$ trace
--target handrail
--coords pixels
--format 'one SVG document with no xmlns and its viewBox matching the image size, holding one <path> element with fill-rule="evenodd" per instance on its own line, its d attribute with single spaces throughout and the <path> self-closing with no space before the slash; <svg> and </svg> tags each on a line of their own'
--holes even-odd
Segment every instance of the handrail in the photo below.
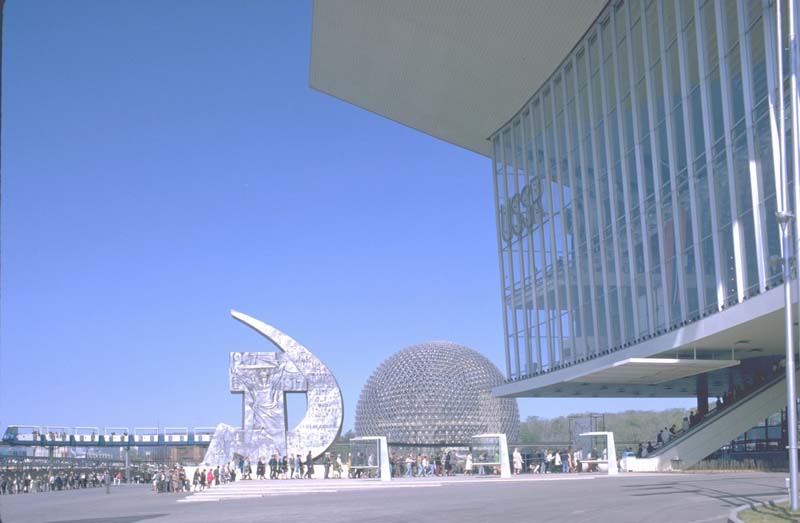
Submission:
<svg viewBox="0 0 800 523">
<path fill-rule="evenodd" d="M 739 407 L 747 403 L 760 393 L 777 384 L 786 378 L 785 373 L 778 373 L 772 380 L 768 380 L 764 382 L 749 393 L 732 404 L 721 409 L 716 408 L 711 412 L 704 416 L 702 420 L 689 428 L 678 436 L 669 440 L 657 448 L 652 452 L 642 458 L 654 457 L 661 454 L 665 451 L 681 442 L 688 436 L 697 432 L 715 421 L 724 417 L 727 413 L 735 411 Z"/>
</svg>

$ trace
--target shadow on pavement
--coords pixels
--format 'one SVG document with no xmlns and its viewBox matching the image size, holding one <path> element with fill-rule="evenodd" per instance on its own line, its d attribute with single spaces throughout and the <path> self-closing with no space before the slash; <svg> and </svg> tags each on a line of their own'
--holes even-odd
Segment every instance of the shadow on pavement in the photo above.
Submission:
<svg viewBox="0 0 800 523">
<path fill-rule="evenodd" d="M 765 499 L 786 495 L 786 490 L 761 484 L 752 486 L 759 487 L 758 492 L 750 492 L 742 494 L 714 488 L 706 484 L 700 484 L 688 482 L 668 482 L 670 483 L 627 485 L 622 488 L 628 490 L 631 497 L 660 496 L 680 496 L 693 495 L 716 499 L 725 504 L 732 507 L 759 502 Z"/>
<path fill-rule="evenodd" d="M 47 523 L 135 523 L 146 520 L 161 517 L 168 514 L 150 514 L 148 515 L 124 516 L 108 518 L 109 517 L 100 518 L 78 519 L 51 521 Z"/>
</svg>

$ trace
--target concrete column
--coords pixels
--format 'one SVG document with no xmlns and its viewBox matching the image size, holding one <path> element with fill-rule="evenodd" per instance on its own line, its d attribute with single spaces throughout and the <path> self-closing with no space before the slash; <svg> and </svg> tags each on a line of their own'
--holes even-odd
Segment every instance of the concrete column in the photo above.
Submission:
<svg viewBox="0 0 800 523">
<path fill-rule="evenodd" d="M 708 374 L 701 374 L 697 376 L 697 414 L 703 416 L 708 413 Z"/>
</svg>

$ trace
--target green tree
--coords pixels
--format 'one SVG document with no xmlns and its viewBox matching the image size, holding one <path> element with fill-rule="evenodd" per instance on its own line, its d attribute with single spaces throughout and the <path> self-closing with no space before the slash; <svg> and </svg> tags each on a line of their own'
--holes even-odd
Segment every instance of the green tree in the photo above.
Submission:
<svg viewBox="0 0 800 523">
<path fill-rule="evenodd" d="M 640 441 L 646 445 L 647 441 L 655 441 L 658 431 L 670 427 L 674 424 L 680 429 L 684 417 L 688 416 L 688 412 L 678 408 L 661 411 L 651 411 L 631 410 L 620 413 L 614 413 L 604 414 L 605 430 L 614 432 L 615 438 L 618 445 L 635 447 Z M 571 438 L 570 429 L 570 416 L 561 416 L 549 419 L 531 416 L 521 424 L 517 443 L 525 445 L 548 444 L 560 444 L 569 443 Z M 591 416 L 590 412 L 571 416 Z"/>
</svg>

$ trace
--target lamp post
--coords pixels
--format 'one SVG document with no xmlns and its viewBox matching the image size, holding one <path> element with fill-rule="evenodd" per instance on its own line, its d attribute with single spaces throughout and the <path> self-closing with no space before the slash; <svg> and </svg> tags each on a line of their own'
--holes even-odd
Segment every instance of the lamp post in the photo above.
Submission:
<svg viewBox="0 0 800 523">
<path fill-rule="evenodd" d="M 800 144 L 798 134 L 799 113 L 797 84 L 798 54 L 798 45 L 796 34 L 797 0 L 788 0 L 788 12 L 790 63 L 790 84 L 793 173 L 792 171 L 795 213 L 800 207 L 800 169 L 797 164 L 800 159 Z M 794 347 L 791 338 L 787 338 L 786 352 L 787 415 L 790 461 L 790 506 L 793 511 L 798 511 L 798 488 L 797 421 L 797 408 L 795 382 Z M 800 228 L 795 224 L 795 260 L 800 260 Z M 784 180 L 788 179 L 788 175 L 785 171 L 785 149 L 782 148 L 782 173 Z M 787 307 L 787 322 L 793 322 L 791 315 L 791 303 Z M 800 300 L 800 274 L 797 278 L 797 295 Z M 778 7 L 778 19 L 780 22 L 780 1 Z M 785 134 L 782 134 L 782 144 L 785 144 Z M 779 30 L 779 50 L 781 36 Z M 784 85 L 781 77 L 780 86 Z M 781 98 L 781 109 L 784 105 Z M 784 275 L 789 271 L 784 270 Z M 788 202 L 784 207 L 788 208 Z"/>
<path fill-rule="evenodd" d="M 782 0 L 776 0 L 776 31 L 779 141 L 780 147 L 780 175 L 783 197 L 783 208 L 776 215 L 782 231 L 783 275 L 785 310 L 785 334 L 788 442 L 790 477 L 790 507 L 792 511 L 798 511 L 798 496 L 797 415 L 797 407 L 795 387 L 795 376 L 792 305 L 791 300 L 791 222 L 793 218 L 789 205 L 788 174 L 786 167 L 787 152 L 784 103 L 782 15 Z M 796 100 L 794 16 L 796 0 L 788 0 L 789 16 L 789 35 L 791 51 L 790 78 L 790 94 L 792 101 L 793 158 L 795 162 L 793 169 L 794 180 L 797 180 L 797 140 L 796 133 L 797 127 Z M 798 188 L 794 186 L 795 208 L 798 202 Z M 800 247 L 796 241 L 796 247 Z"/>
<path fill-rule="evenodd" d="M 798 470 L 796 405 L 793 340 L 793 321 L 790 278 L 791 274 L 790 260 L 791 256 L 790 249 L 790 239 L 792 214 L 786 211 L 782 211 L 775 214 L 782 230 L 783 258 L 783 275 L 785 330 L 786 374 L 787 398 L 787 415 L 789 463 L 790 473 L 790 497 L 791 509 L 794 511 L 798 510 L 797 474 Z"/>
</svg>

